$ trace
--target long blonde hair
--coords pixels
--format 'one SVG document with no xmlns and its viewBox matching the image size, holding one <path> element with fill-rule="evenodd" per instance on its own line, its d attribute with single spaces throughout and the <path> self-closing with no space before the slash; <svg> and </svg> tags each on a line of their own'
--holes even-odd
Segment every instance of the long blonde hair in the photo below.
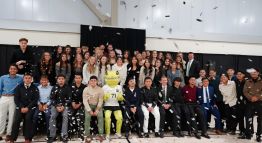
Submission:
<svg viewBox="0 0 262 143">
<path fill-rule="evenodd" d="M 95 72 L 96 66 L 96 58 L 93 56 L 91 56 L 88 61 L 87 70 L 88 72 L 92 74 L 93 73 Z M 93 65 L 91 65 L 91 60 L 94 59 L 95 60 Z"/>
</svg>

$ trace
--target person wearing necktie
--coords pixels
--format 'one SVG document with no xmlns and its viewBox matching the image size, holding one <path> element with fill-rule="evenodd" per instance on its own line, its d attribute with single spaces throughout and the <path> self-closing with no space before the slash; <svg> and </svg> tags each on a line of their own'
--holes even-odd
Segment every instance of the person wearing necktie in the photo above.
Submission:
<svg viewBox="0 0 262 143">
<path fill-rule="evenodd" d="M 159 88 L 158 89 L 158 102 L 160 113 L 160 137 L 163 137 L 163 135 L 165 124 L 166 119 L 172 119 L 167 121 L 168 122 L 172 122 L 168 124 L 171 125 L 172 125 L 173 121 L 173 112 L 174 113 L 172 109 L 171 108 L 171 101 L 170 101 L 172 93 L 172 87 L 168 86 L 168 78 L 166 76 L 162 76 L 160 82 L 161 83 Z M 165 118 L 169 115 L 170 116 L 170 118 Z M 170 114 L 168 113 L 172 113 Z"/>
<path fill-rule="evenodd" d="M 189 52 L 188 55 L 188 61 L 186 65 L 185 79 L 186 83 L 188 81 L 188 77 L 193 76 L 197 78 L 199 75 L 198 75 L 200 70 L 200 66 L 199 62 L 194 59 L 194 54 L 193 52 Z"/>
<path fill-rule="evenodd" d="M 211 86 L 209 86 L 209 82 L 208 78 L 202 78 L 202 83 L 203 85 L 199 88 L 197 90 L 197 95 L 198 101 L 201 106 L 202 110 L 203 110 L 206 121 L 208 120 L 208 115 L 209 113 L 215 116 L 215 133 L 219 135 L 221 135 L 222 134 L 221 129 L 221 119 L 220 114 L 218 108 L 215 103 L 215 97 L 216 99 L 214 92 L 214 88 Z"/>
<path fill-rule="evenodd" d="M 23 121 L 23 134 L 25 138 L 25 143 L 29 143 L 32 141 L 33 135 L 33 126 L 32 121 L 33 123 L 33 117 L 39 98 L 39 92 L 38 88 L 34 85 L 32 83 L 32 75 L 27 73 L 26 73 L 23 78 L 23 83 L 17 86 L 15 90 L 15 94 L 14 99 L 16 105 L 16 109 L 15 113 L 14 118 L 12 129 L 10 142 L 13 143 L 17 139 L 19 132 L 20 122 Z"/>
</svg>

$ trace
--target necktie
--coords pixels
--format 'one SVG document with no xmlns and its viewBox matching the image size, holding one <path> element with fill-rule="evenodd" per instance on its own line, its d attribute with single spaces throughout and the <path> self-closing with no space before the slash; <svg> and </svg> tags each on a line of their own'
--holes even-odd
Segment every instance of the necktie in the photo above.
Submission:
<svg viewBox="0 0 262 143">
<path fill-rule="evenodd" d="M 209 95 L 207 90 L 207 86 L 205 89 L 206 95 L 206 102 L 209 108 Z"/>
<path fill-rule="evenodd" d="M 164 85 L 163 90 L 164 98 L 164 102 L 166 102 L 166 90 Z"/>
<path fill-rule="evenodd" d="M 188 61 L 186 72 L 186 76 L 189 76 L 189 72 L 191 65 L 191 61 Z"/>
</svg>

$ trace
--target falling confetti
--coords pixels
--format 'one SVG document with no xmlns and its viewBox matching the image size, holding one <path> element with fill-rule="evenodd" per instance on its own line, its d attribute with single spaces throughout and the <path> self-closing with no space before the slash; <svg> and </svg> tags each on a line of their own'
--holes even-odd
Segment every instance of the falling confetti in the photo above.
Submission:
<svg viewBox="0 0 262 143">
<path fill-rule="evenodd" d="M 186 3 L 184 0 L 183 2 L 184 6 Z"/>
<path fill-rule="evenodd" d="M 172 28 L 168 28 L 170 29 L 168 31 L 170 35 L 172 32 Z"/>
<path fill-rule="evenodd" d="M 204 20 L 197 18 L 196 21 L 201 22 Z"/>
<path fill-rule="evenodd" d="M 249 63 L 250 62 L 252 62 L 254 61 L 250 58 L 248 58 Z"/>
<path fill-rule="evenodd" d="M 126 10 L 126 2 L 124 1 L 120 1 L 120 5 L 125 7 Z"/>
<path fill-rule="evenodd" d="M 174 46 L 179 50 L 179 47 L 176 42 L 173 42 Z"/>
<path fill-rule="evenodd" d="M 219 6 L 216 6 L 212 9 L 216 10 L 218 7 Z"/>
<path fill-rule="evenodd" d="M 171 16 L 169 15 L 165 15 L 166 18 L 167 16 L 167 18 Z"/>
<path fill-rule="evenodd" d="M 92 30 L 92 26 L 90 25 L 89 27 L 89 31 L 91 31 Z"/>
<path fill-rule="evenodd" d="M 137 8 L 138 6 L 139 5 L 135 5 L 134 8 Z"/>
<path fill-rule="evenodd" d="M 98 5 L 101 9 L 102 5 L 101 2 L 100 4 L 99 2 Z"/>
<path fill-rule="evenodd" d="M 153 4 L 152 7 L 156 7 L 156 4 Z"/>
</svg>

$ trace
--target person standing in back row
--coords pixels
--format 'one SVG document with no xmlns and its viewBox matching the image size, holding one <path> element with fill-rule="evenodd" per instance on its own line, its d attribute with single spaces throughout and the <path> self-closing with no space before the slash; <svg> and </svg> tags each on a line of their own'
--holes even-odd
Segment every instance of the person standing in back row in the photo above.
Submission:
<svg viewBox="0 0 262 143">
<path fill-rule="evenodd" d="M 32 52 L 28 49 L 27 45 L 28 43 L 28 39 L 24 38 L 20 38 L 22 39 L 19 39 L 19 43 L 20 49 L 19 49 L 13 53 L 12 57 L 11 58 L 11 64 L 16 64 L 18 68 L 18 74 L 32 73 L 31 70 L 31 66 L 33 63 L 33 56 Z"/>
<path fill-rule="evenodd" d="M 195 76 L 193 77 L 197 78 L 199 73 L 200 67 L 200 66 L 199 62 L 194 59 L 194 54 L 193 52 L 189 52 L 188 56 L 188 60 L 186 64 L 186 73 L 185 78 L 186 76 L 185 81 L 187 82 L 189 77 L 191 76 Z"/>
</svg>

